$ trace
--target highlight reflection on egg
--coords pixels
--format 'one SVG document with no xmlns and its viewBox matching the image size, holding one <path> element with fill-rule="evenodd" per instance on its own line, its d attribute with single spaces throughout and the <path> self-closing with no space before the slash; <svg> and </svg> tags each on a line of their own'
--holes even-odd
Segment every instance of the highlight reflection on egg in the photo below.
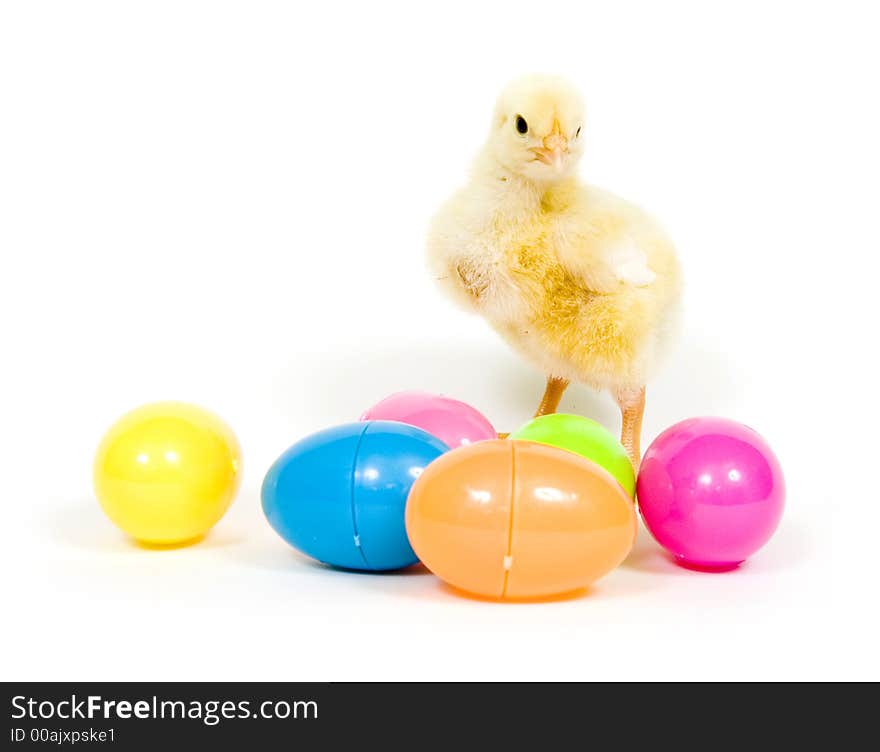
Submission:
<svg viewBox="0 0 880 752">
<path fill-rule="evenodd" d="M 494 440 L 456 449 L 433 461 L 412 487 L 406 509 L 406 527 L 412 547 L 424 564 L 441 579 L 462 590 L 492 598 L 532 598 L 561 594 L 587 586 L 619 565 L 631 550 L 637 532 L 634 505 L 619 483 L 604 469 L 577 454 L 548 445 L 514 440 Z"/>
</svg>

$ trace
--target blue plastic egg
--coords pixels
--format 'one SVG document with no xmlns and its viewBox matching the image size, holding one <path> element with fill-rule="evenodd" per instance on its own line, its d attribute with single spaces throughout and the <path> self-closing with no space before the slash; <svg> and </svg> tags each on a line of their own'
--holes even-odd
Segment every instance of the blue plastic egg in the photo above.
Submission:
<svg viewBox="0 0 880 752">
<path fill-rule="evenodd" d="M 261 493 L 263 511 L 274 530 L 294 548 L 326 564 L 357 570 L 390 570 L 412 565 L 419 560 L 409 544 L 405 528 L 405 506 L 411 486 L 430 462 L 448 450 L 445 444 L 427 432 L 405 424 L 387 421 L 371 421 L 347 424 L 320 431 L 296 443 L 277 459 L 265 477 Z"/>
</svg>

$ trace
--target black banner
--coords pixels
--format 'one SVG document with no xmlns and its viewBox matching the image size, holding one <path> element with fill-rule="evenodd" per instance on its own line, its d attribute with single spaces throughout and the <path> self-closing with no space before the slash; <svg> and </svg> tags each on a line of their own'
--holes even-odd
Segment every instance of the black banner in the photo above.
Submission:
<svg viewBox="0 0 880 752">
<path fill-rule="evenodd" d="M 656 745 L 701 749 L 727 745 L 740 738 L 747 747 L 763 748 L 773 738 L 787 745 L 804 732 L 815 734 L 818 724 L 833 720 L 837 693 L 790 685 L 462 684 L 346 684 L 114 683 L 50 684 L 6 683 L 4 687 L 4 749 L 58 748 L 140 750 L 216 744 L 236 749 L 249 745 L 307 749 L 334 749 L 343 742 L 366 748 L 419 750 L 443 742 L 470 749 L 478 742 L 495 748 L 503 742 L 519 747 L 528 739 L 535 740 L 535 750 L 554 749 L 574 743 L 581 747 L 626 748 L 637 738 Z M 868 718 L 856 706 L 849 706 L 843 729 L 851 732 L 854 723 Z"/>
</svg>

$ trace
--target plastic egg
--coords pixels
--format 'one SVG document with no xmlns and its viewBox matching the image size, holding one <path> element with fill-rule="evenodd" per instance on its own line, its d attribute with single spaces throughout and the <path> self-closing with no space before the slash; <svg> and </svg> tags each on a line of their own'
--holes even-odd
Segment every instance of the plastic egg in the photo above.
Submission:
<svg viewBox="0 0 880 752">
<path fill-rule="evenodd" d="M 404 518 L 406 499 L 412 485 L 429 463 L 449 449 L 437 438 L 415 427 L 386 421 L 344 424 L 318 432 L 294 444 L 269 469 L 262 486 L 262 505 L 265 516 L 276 532 L 293 547 L 322 562 L 340 567 L 359 570 L 387 570 L 410 566 L 418 560 L 407 539 Z"/>
<path fill-rule="evenodd" d="M 238 441 L 229 427 L 219 418 L 203 408 L 181 402 L 161 402 L 142 406 L 124 415 L 106 433 L 96 453 L 93 469 L 94 485 L 97 498 L 105 513 L 119 528 L 140 541 L 153 544 L 178 544 L 198 539 L 220 520 L 234 499 L 239 486 L 241 474 L 241 455 Z"/>
<path fill-rule="evenodd" d="M 745 425 L 724 418 L 700 417 L 679 422 L 659 435 L 644 454 L 638 479 L 638 497 L 640 510 L 646 525 L 656 540 L 682 562 L 696 567 L 723 570 L 735 567 L 762 547 L 772 536 L 780 521 L 784 509 L 785 486 L 781 467 L 773 451 L 761 436 Z"/>
<path fill-rule="evenodd" d="M 562 448 L 577 453 L 598 464 L 613 475 L 631 498 L 634 496 L 636 483 L 635 474 L 630 460 L 622 444 L 603 426 L 597 422 L 581 416 L 560 413 L 546 415 L 533 419 L 511 434 L 510 438 L 538 442 Z"/>
<path fill-rule="evenodd" d="M 369 409 L 361 416 L 361 420 L 388 420 L 401 422 L 418 427 L 437 437 L 451 448 L 472 444 L 479 441 L 497 439 L 497 433 L 487 418 L 474 408 L 465 403 L 445 396 L 416 391 L 406 391 L 390 395 Z"/>
<path fill-rule="evenodd" d="M 496 439 L 452 451 L 432 463 L 414 484 L 406 508 L 406 525 L 411 544 L 423 563 L 442 580 L 467 592 L 493 598 L 536 598 L 560 594 L 583 588 L 619 565 L 631 550 L 637 532 L 633 501 L 607 471 L 590 461 L 571 452 L 537 443 Z"/>
</svg>

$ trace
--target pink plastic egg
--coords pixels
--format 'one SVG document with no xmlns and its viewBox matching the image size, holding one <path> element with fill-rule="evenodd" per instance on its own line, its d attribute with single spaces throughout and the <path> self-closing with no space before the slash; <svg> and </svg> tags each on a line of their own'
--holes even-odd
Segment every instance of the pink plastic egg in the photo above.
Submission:
<svg viewBox="0 0 880 752">
<path fill-rule="evenodd" d="M 772 536 L 780 520 L 784 508 L 785 486 L 782 471 L 776 456 L 762 437 L 747 426 L 724 418 L 698 417 L 679 422 L 659 435 L 645 453 L 637 480 L 637 496 L 642 518 L 655 539 L 681 562 L 695 567 L 711 569 L 731 569 L 759 550 Z"/>
<path fill-rule="evenodd" d="M 405 423 L 419 428 L 435 436 L 451 448 L 472 444 L 479 441 L 497 438 L 497 433 L 487 418 L 474 408 L 465 403 L 445 396 L 416 391 L 406 391 L 393 394 L 379 402 L 365 412 L 359 420 L 387 420 Z"/>
</svg>

